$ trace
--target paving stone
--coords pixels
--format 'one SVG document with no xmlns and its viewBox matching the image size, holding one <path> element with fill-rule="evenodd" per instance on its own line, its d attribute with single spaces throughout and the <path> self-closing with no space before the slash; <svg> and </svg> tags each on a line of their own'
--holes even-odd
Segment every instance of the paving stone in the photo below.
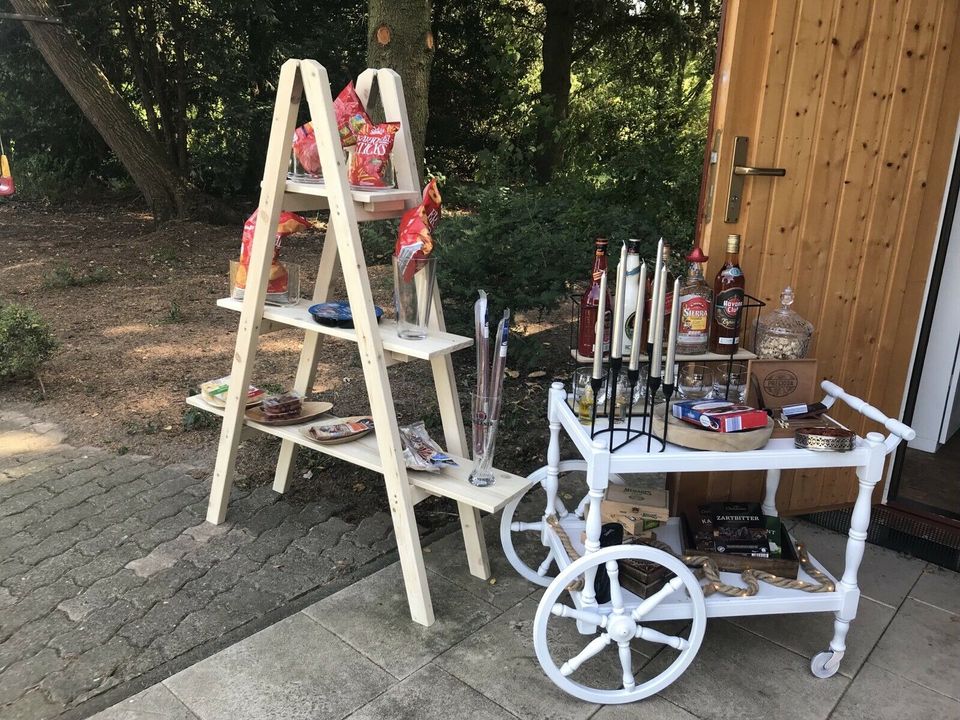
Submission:
<svg viewBox="0 0 960 720">
<path fill-rule="evenodd" d="M 136 650 L 120 637 L 114 637 L 108 641 L 96 646 L 74 658 L 61 670 L 48 674 L 40 684 L 41 689 L 54 701 L 68 707 L 77 699 L 91 689 L 98 688 L 106 689 L 117 684 L 117 682 L 106 682 L 121 663 L 135 654 Z"/>
<path fill-rule="evenodd" d="M 67 665 L 67 661 L 57 656 L 56 652 L 49 648 L 44 648 L 36 654 L 23 659 L 8 666 L 0 675 L 0 707 L 13 703 L 32 689 L 37 688 L 45 677 L 62 669 Z"/>
<path fill-rule="evenodd" d="M 917 684 L 898 675 L 882 669 L 868 662 L 857 676 L 831 715 L 831 720 L 902 720 L 908 718 L 935 718 L 943 720 L 960 718 L 960 702 Z"/>
<path fill-rule="evenodd" d="M 122 593 L 123 599 L 139 609 L 145 612 L 158 603 L 171 597 L 191 582 L 203 576 L 204 571 L 188 562 L 181 561 L 172 567 L 151 576 L 147 579 L 140 578 L 131 571 L 126 571 L 130 576 L 138 580 L 137 584 Z M 216 593 L 217 589 L 208 589 L 211 595 Z M 201 588 L 206 589 L 205 585 L 201 584 Z M 195 584 L 192 588 L 197 589 Z"/>
<path fill-rule="evenodd" d="M 476 629 L 484 625 L 500 613 L 496 608 L 476 598 L 457 586 L 431 573 L 429 580 L 436 622 L 428 628 L 411 621 L 399 562 L 398 562 L 307 608 L 303 611 L 399 679 L 406 677 Z"/>
<path fill-rule="evenodd" d="M 54 495 L 42 487 L 35 487 L 26 492 L 14 496 L 4 501 L 0 506 L 0 517 L 7 517 L 21 513 L 32 506 L 44 500 L 48 500 L 54 497 Z"/>
<path fill-rule="evenodd" d="M 93 716 L 88 720 L 197 720 L 196 716 L 166 687 L 161 684 L 157 684 Z"/>
<path fill-rule="evenodd" d="M 81 522 L 96 512 L 93 505 L 84 502 L 77 505 L 68 507 L 50 515 L 44 510 L 45 516 L 38 526 L 42 525 L 44 533 L 54 533 L 71 530 L 79 527 Z M 84 533 L 77 539 L 83 539 L 94 534 L 88 526 L 77 533 Z"/>
<path fill-rule="evenodd" d="M 868 662 L 954 699 L 960 700 L 960 616 L 911 599 L 907 599 L 869 657 Z"/>
<path fill-rule="evenodd" d="M 161 543 L 171 540 L 181 534 L 183 530 L 196 524 L 198 518 L 195 514 L 182 510 L 180 512 L 168 517 L 163 518 L 155 522 L 149 529 L 137 534 L 133 538 L 141 548 L 150 551 Z"/>
<path fill-rule="evenodd" d="M 69 598 L 58 605 L 58 609 L 65 613 L 73 620 L 79 622 L 85 620 L 92 611 L 108 607 L 120 596 L 143 583 L 142 579 L 138 578 L 129 571 L 122 569 L 112 575 L 101 579 L 96 582 L 76 596 Z"/>
<path fill-rule="evenodd" d="M 303 534 L 303 528 L 291 520 L 287 520 L 274 527 L 270 528 L 261 533 L 256 542 L 245 546 L 241 552 L 251 559 L 263 563 L 269 558 L 286 550 L 293 542 L 302 538 Z"/>
<path fill-rule="evenodd" d="M 101 579 L 114 575 L 125 567 L 132 558 L 136 558 L 141 552 L 138 546 L 132 542 L 127 542 L 113 549 L 101 553 L 85 564 L 67 573 L 67 577 L 82 586 L 89 586 Z"/>
<path fill-rule="evenodd" d="M 211 598 L 226 592 L 235 586 L 243 579 L 253 576 L 261 569 L 263 565 L 241 555 L 235 555 L 229 559 L 209 569 L 198 572 L 196 576 L 183 584 L 184 589 L 194 594 Z"/>
<path fill-rule="evenodd" d="M 864 596 L 892 607 L 898 607 L 921 574 L 923 567 L 914 559 L 902 554 L 867 543 L 864 555 L 858 574 L 858 583 Z M 797 539 L 805 544 L 809 552 L 839 579 L 845 564 L 845 552 L 847 535 L 830 531 L 804 521 L 798 521 L 793 532 Z"/>
<path fill-rule="evenodd" d="M 293 547 L 300 549 L 309 555 L 319 557 L 325 550 L 335 547 L 346 533 L 355 527 L 335 515 L 326 521 L 315 526 L 304 536 L 292 543 Z"/>
<path fill-rule="evenodd" d="M 40 560 L 38 564 L 32 567 L 28 564 L 23 564 L 20 558 L 15 559 L 27 570 L 11 576 L 3 581 L 4 585 L 9 588 L 14 595 L 24 596 L 40 587 L 51 584 L 64 577 L 69 571 L 86 563 L 90 560 L 73 547 L 60 554 Z"/>
<path fill-rule="evenodd" d="M 159 499 L 145 510 L 138 512 L 137 516 L 145 523 L 156 527 L 164 520 L 181 517 L 184 513 L 186 506 L 190 504 L 192 500 L 190 496 L 182 494 L 175 494 L 170 496 Z M 188 513 L 186 519 L 178 523 L 178 530 L 175 535 L 180 533 L 187 527 L 193 526 L 199 518 Z M 172 536 L 164 539 L 172 539 Z"/>
<path fill-rule="evenodd" d="M 703 643 L 694 662 L 679 679 L 660 692 L 662 696 L 704 720 L 736 717 L 745 720 L 764 720 L 779 716 L 789 708 L 791 718 L 824 720 L 844 692 L 850 681 L 840 674 L 826 680 L 813 677 L 806 658 L 749 633 L 723 620 L 714 619 L 709 622 Z M 644 679 L 663 672 L 676 656 L 674 652 L 665 650 L 656 656 L 642 672 Z"/>
<path fill-rule="evenodd" d="M 11 608 L 5 611 L 0 625 L 3 629 L 0 642 L 13 632 L 12 630 L 45 615 L 53 610 L 65 599 L 73 597 L 81 592 L 81 588 L 70 581 L 62 579 L 32 591 L 28 599 L 17 603 Z"/>
<path fill-rule="evenodd" d="M 385 717 L 397 720 L 449 720 L 454 707 L 457 720 L 514 720 L 514 716 L 475 690 L 433 664 L 428 664 L 402 682 L 391 687 L 384 693 L 349 716 L 350 720 L 380 720 Z"/>
<path fill-rule="evenodd" d="M 0 707 L 0 715 L 6 720 L 50 720 L 60 715 L 62 709 L 59 703 L 53 702 L 38 688 L 28 692 L 11 705 Z"/>
<path fill-rule="evenodd" d="M 698 720 L 696 716 L 663 698 L 658 695 L 654 695 L 641 701 L 627 704 L 603 706 L 596 714 L 592 716 L 591 720 Z"/>
<path fill-rule="evenodd" d="M 76 621 L 72 630 L 51 637 L 49 644 L 56 649 L 62 657 L 69 659 L 88 652 L 110 641 L 120 628 L 141 616 L 142 612 L 125 600 L 116 600 L 106 607 L 95 609 L 85 615 L 81 621 Z"/>
<path fill-rule="evenodd" d="M 21 659 L 30 657 L 35 655 L 49 643 L 51 639 L 73 630 L 77 626 L 62 612 L 52 612 L 20 626 L 4 642 L 0 643 L 0 674 L 7 667 Z"/>
<path fill-rule="evenodd" d="M 910 597 L 935 606 L 956 615 L 960 615 L 960 573 L 928 564 L 917 582 L 910 592 Z"/>
<path fill-rule="evenodd" d="M 150 645 L 155 639 L 173 631 L 184 617 L 202 608 L 208 601 L 207 599 L 184 591 L 176 594 L 165 600 L 160 601 L 140 618 L 124 626 L 118 634 L 128 640 L 132 644 L 138 647 L 144 648 Z"/>
<path fill-rule="evenodd" d="M 330 633 L 302 614 L 296 614 L 246 639 L 168 679 L 164 683 L 202 720 L 235 720 L 239 717 L 311 720 L 318 718 L 342 718 L 387 689 L 392 680 L 389 675 Z M 309 658 L 323 658 L 323 662 L 304 661 Z"/>
<path fill-rule="evenodd" d="M 111 524 L 99 531 L 93 536 L 76 543 L 76 550 L 87 556 L 95 556 L 119 545 L 132 538 L 143 526 L 134 518 L 130 518 L 118 524 Z M 82 524 L 88 527 L 92 526 L 89 520 L 85 520 Z"/>
<path fill-rule="evenodd" d="M 0 522 L 0 536 L 7 537 L 22 531 L 31 529 L 41 523 L 44 517 L 42 513 L 35 507 L 31 507 L 24 511 L 14 515 L 5 517 Z"/>
<path fill-rule="evenodd" d="M 735 618 L 730 620 L 735 624 L 809 658 L 828 648 L 833 635 L 834 613 L 811 613 L 786 616 L 772 615 Z M 851 624 L 846 639 L 846 651 L 838 672 L 848 677 L 854 677 L 894 617 L 895 609 L 861 597 L 856 618 Z"/>
<path fill-rule="evenodd" d="M 146 556 L 132 560 L 125 566 L 141 577 L 148 577 L 160 571 L 171 567 L 188 552 L 196 548 L 196 542 L 192 537 L 181 534 L 175 538 L 159 545 Z"/>
<path fill-rule="evenodd" d="M 27 532 L 22 531 L 13 535 L 0 539 L 0 557 L 7 558 L 12 556 L 19 550 L 28 546 L 33 546 L 36 542 L 36 538 Z"/>
</svg>

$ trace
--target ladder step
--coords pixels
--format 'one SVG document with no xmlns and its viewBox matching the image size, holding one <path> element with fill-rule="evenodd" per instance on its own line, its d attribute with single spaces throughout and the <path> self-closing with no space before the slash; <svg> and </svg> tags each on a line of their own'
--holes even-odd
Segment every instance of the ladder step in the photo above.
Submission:
<svg viewBox="0 0 960 720">
<path fill-rule="evenodd" d="M 523 493 L 538 481 L 514 475 L 500 470 L 495 470 L 495 484 L 484 488 L 474 487 L 467 480 L 473 465 L 472 461 L 452 454 L 459 467 L 448 467 L 437 473 L 407 471 L 410 484 L 432 495 L 450 498 L 486 512 L 495 512 L 501 509 L 514 498 Z M 317 420 L 302 425 L 272 426 L 245 420 L 245 426 L 295 443 L 299 445 L 381 473 L 383 470 L 375 432 L 352 442 L 337 444 L 320 444 L 309 439 L 300 431 Z M 208 404 L 199 394 L 187 398 L 187 404 L 222 417 L 225 410 Z M 328 420 L 337 419 L 331 415 Z"/>
<path fill-rule="evenodd" d="M 396 321 L 384 317 L 378 325 L 384 349 L 397 355 L 427 360 L 470 347 L 474 342 L 472 338 L 431 330 L 429 336 L 421 340 L 409 340 L 398 336 Z M 278 307 L 266 305 L 263 315 L 264 319 L 280 324 L 339 338 L 357 343 L 356 329 L 325 326 L 317 323 L 307 310 L 313 303 L 307 300 L 302 300 L 295 305 Z M 243 301 L 230 298 L 222 298 L 217 301 L 218 307 L 240 312 Z"/>
</svg>

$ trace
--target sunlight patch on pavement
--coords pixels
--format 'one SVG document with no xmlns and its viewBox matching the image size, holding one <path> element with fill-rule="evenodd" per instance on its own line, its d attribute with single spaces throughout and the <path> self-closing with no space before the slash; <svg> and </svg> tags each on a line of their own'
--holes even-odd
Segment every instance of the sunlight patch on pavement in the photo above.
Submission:
<svg viewBox="0 0 960 720">
<path fill-rule="evenodd" d="M 58 446 L 62 440 L 62 436 L 41 435 L 31 432 L 20 430 L 14 430 L 0 433 L 0 457 L 7 457 L 46 450 Z"/>
</svg>

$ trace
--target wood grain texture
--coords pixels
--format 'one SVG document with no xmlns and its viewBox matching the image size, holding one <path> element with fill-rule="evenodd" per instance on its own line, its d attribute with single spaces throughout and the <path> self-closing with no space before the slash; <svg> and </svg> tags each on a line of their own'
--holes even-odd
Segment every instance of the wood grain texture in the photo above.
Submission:
<svg viewBox="0 0 960 720">
<path fill-rule="evenodd" d="M 816 325 L 811 356 L 818 358 L 821 377 L 830 378 L 891 416 L 898 417 L 932 255 L 960 105 L 960 97 L 948 83 L 960 73 L 958 42 L 960 4 L 952 0 L 728 0 L 725 43 L 719 69 L 715 124 L 722 133 L 716 202 L 701 241 L 711 260 L 707 273 L 716 272 L 723 255 L 722 244 L 730 232 L 744 235 L 742 261 L 749 292 L 770 303 L 788 283 L 797 290 L 796 310 Z M 778 507 L 786 514 L 843 506 L 856 498 L 856 479 L 851 471 L 784 472 L 779 488 Z M 734 136 L 750 136 L 748 164 L 787 168 L 786 178 L 751 178 L 745 185 L 740 222 L 723 223 Z M 704 499 L 760 499 L 764 482 L 758 473 L 677 479 L 677 489 Z M 862 433 L 876 428 L 849 413 L 838 417 Z"/>
</svg>

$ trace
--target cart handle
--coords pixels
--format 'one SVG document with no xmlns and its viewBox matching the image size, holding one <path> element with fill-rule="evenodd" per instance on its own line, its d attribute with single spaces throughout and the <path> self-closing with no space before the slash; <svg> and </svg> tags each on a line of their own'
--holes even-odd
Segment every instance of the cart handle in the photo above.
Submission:
<svg viewBox="0 0 960 720">
<path fill-rule="evenodd" d="M 890 433 L 898 438 L 909 442 L 916 437 L 916 432 L 911 428 L 898 420 L 886 417 L 881 411 L 862 400 L 845 392 L 841 387 L 830 381 L 825 380 L 820 383 L 822 388 L 828 395 L 823 402 L 828 408 L 833 405 L 836 399 L 841 399 L 854 410 L 884 426 Z"/>
</svg>

